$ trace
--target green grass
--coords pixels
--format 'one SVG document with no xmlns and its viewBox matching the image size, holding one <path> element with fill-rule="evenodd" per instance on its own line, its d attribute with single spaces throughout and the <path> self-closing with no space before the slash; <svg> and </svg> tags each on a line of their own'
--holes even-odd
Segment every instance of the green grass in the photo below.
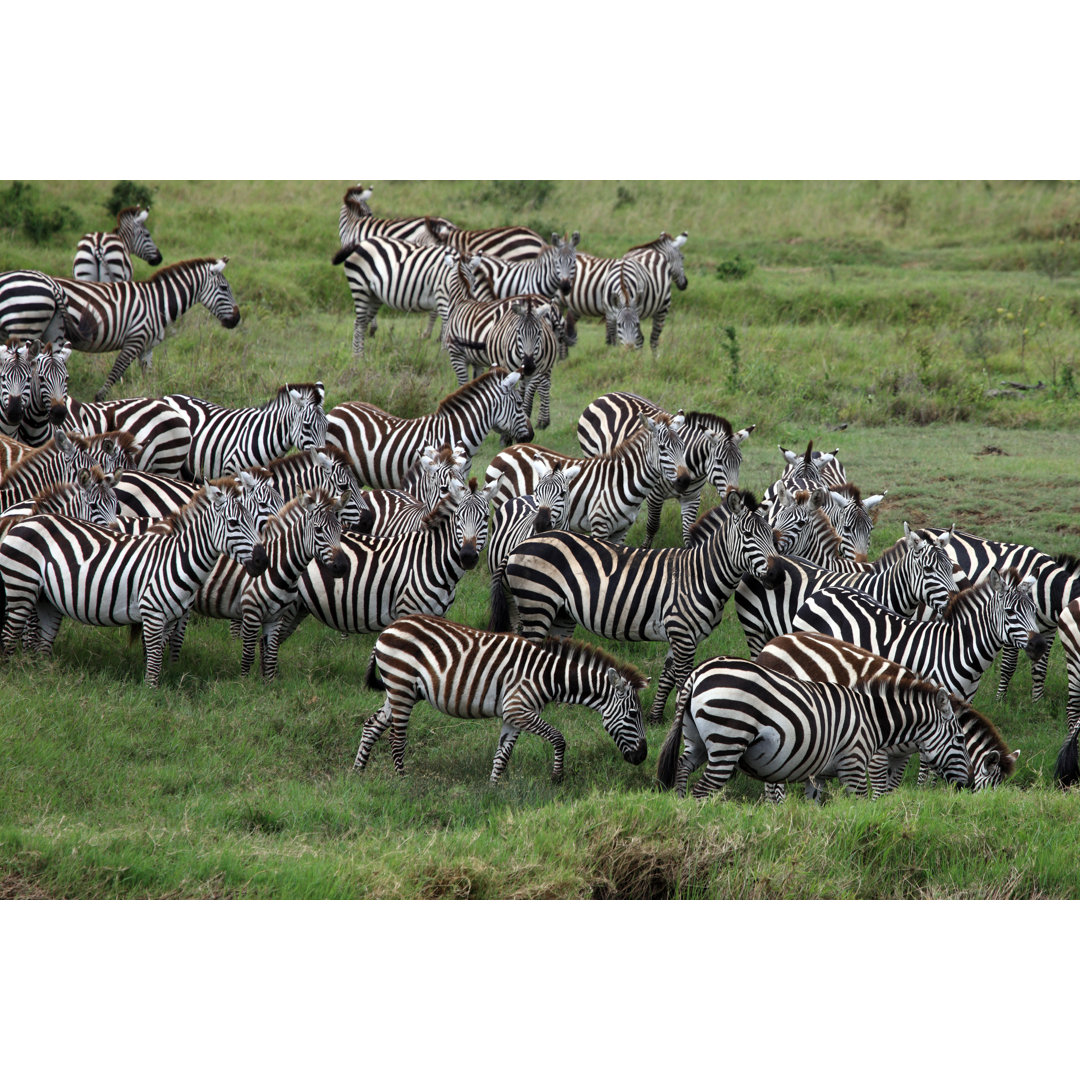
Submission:
<svg viewBox="0 0 1080 1080">
<path fill-rule="evenodd" d="M 50 663 L 16 657 L 0 672 L 0 895 L 68 897 L 1077 897 L 1078 800 L 1053 788 L 1053 764 L 1064 733 L 1066 678 L 1060 644 L 1053 651 L 1044 701 L 1031 705 L 1029 665 L 1023 659 L 1006 703 L 995 702 L 996 667 L 975 699 L 1021 754 L 1017 773 L 1001 790 L 976 796 L 916 788 L 911 774 L 895 795 L 873 804 L 835 793 L 824 806 L 761 803 L 761 785 L 737 776 L 721 798 L 699 807 L 652 789 L 662 729 L 650 730 L 646 765 L 626 766 L 592 712 L 555 706 L 545 715 L 567 735 L 566 781 L 552 786 L 548 745 L 520 739 L 504 785 L 487 784 L 499 723 L 457 720 L 418 705 L 410 724 L 405 777 L 395 775 L 384 739 L 363 776 L 350 773 L 363 721 L 382 700 L 361 685 L 372 636 L 344 639 L 309 620 L 284 647 L 276 683 L 239 679 L 239 646 L 222 624 L 193 619 L 179 666 L 166 666 L 158 692 L 144 688 L 142 651 L 121 632 L 64 624 Z M 1080 554 L 1080 431 L 1074 378 L 1080 335 L 1071 225 L 1080 221 L 1080 187 L 1070 184 L 556 182 L 547 192 L 476 182 L 376 182 L 372 205 L 380 215 L 435 213 L 472 227 L 522 221 L 549 232 L 581 229 L 581 249 L 604 255 L 685 228 L 688 289 L 675 295 L 658 356 L 604 348 L 601 327 L 589 323 L 555 379 L 552 424 L 536 441 L 572 454 L 580 410 L 602 392 L 630 388 L 672 408 L 706 409 L 758 428 L 745 447 L 744 486 L 760 492 L 781 470 L 778 446 L 835 448 L 864 494 L 886 491 L 871 548 L 877 554 L 911 525 L 957 525 L 980 534 Z M 330 265 L 343 182 L 158 182 L 149 225 L 166 261 L 222 254 L 244 318 L 228 333 L 200 310 L 185 317 L 145 374 L 133 368 L 118 395 L 190 392 L 232 405 L 264 401 L 286 380 L 323 379 L 330 403 L 367 399 L 404 416 L 430 411 L 455 384 L 446 358 L 418 336 L 424 317 L 386 313 L 363 361 L 351 357 L 352 305 L 340 269 Z M 40 195 L 77 211 L 81 224 L 36 247 L 14 230 L 0 231 L 0 265 L 67 274 L 79 232 L 109 227 L 105 182 L 36 184 Z M 488 574 L 482 567 L 464 578 L 449 616 L 477 626 L 487 623 Z M 72 395 L 92 395 L 113 358 L 72 354 Z M 656 643 L 605 645 L 656 679 L 665 649 Z M 697 656 L 747 652 L 731 611 Z M 738 255 L 754 268 L 742 280 L 721 280 L 716 267 Z M 658 543 L 679 543 L 678 512 L 668 505 Z M 499 446 L 491 436 L 475 461 L 478 477 Z M 722 328 L 733 327 L 740 363 L 734 372 Z M 1045 388 L 1001 397 L 1002 380 Z"/>
</svg>

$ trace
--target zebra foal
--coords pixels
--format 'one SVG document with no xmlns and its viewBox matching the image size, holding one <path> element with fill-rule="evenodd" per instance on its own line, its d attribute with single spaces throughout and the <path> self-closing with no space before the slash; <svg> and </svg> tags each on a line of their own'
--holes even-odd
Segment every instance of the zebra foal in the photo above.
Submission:
<svg viewBox="0 0 1080 1080">
<path fill-rule="evenodd" d="M 496 634 L 465 627 L 431 615 L 412 615 L 396 619 L 379 636 L 367 667 L 366 686 L 387 692 L 383 706 L 366 721 L 353 768 L 365 769 L 373 744 L 389 726 L 391 733 L 391 751 L 396 771 L 403 773 L 408 719 L 417 700 L 425 700 L 445 714 L 463 718 L 502 717 L 502 726 L 490 779 L 495 784 L 504 773 L 518 735 L 525 730 L 553 744 L 552 782 L 563 779 L 565 737 L 541 717 L 541 710 L 550 702 L 581 705 L 600 712 L 603 725 L 629 764 L 641 764 L 648 754 L 639 693 L 649 682 L 637 669 L 590 645 L 555 640 L 533 643 L 511 634 Z"/>
</svg>

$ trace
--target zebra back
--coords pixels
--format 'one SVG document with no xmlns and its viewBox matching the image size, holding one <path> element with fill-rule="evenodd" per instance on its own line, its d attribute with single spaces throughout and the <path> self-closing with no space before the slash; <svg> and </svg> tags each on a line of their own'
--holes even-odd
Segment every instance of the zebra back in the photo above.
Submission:
<svg viewBox="0 0 1080 1080">
<path fill-rule="evenodd" d="M 479 299 L 502 299 L 534 292 L 545 297 L 551 296 L 557 292 L 570 297 L 577 272 L 576 246 L 581 236 L 575 231 L 569 238 L 552 233 L 551 245 L 544 245 L 534 259 L 511 262 L 484 254 L 480 259 L 476 271 L 475 296 Z"/>
<path fill-rule="evenodd" d="M 162 257 L 145 223 L 150 211 L 135 205 L 118 211 L 116 232 L 85 234 L 78 243 L 74 260 L 72 277 L 76 280 L 114 282 L 132 280 L 133 270 L 130 255 L 135 255 L 155 267 L 161 263 Z"/>
<path fill-rule="evenodd" d="M 40 514 L 55 514 L 69 516 L 104 526 L 111 525 L 117 518 L 117 499 L 114 486 L 121 473 L 105 474 L 98 466 L 91 469 L 79 469 L 75 482 L 50 485 L 34 499 L 14 504 L 0 513 L 0 534 L 4 533 L 15 523 L 25 517 Z"/>
<path fill-rule="evenodd" d="M 68 414 L 62 425 L 65 429 L 99 433 L 110 431 L 127 431 L 140 447 L 134 463 L 137 469 L 179 478 L 190 453 L 191 433 L 186 416 L 164 398 L 139 397 L 99 403 L 87 403 L 67 397 L 65 401 Z"/>
<path fill-rule="evenodd" d="M 426 222 L 430 235 L 435 242 L 445 244 L 465 254 L 480 254 L 506 262 L 515 262 L 535 259 L 545 246 L 544 239 L 537 233 L 525 227 L 502 227 L 467 230 L 454 227 L 443 219 L 427 218 Z"/>
</svg>

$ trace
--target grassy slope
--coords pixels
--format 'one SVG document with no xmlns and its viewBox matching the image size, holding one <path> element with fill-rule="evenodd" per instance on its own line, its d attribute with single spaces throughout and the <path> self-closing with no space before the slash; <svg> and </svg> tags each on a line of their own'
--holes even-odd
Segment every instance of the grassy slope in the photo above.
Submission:
<svg viewBox="0 0 1080 1080">
<path fill-rule="evenodd" d="M 0 893 L 65 896 L 1076 896 L 1077 803 L 1049 782 L 1063 731 L 1065 673 L 1057 645 L 1044 702 L 1032 708 L 1025 660 L 1006 706 L 994 703 L 992 673 L 975 700 L 1022 751 L 1019 773 L 1003 790 L 973 798 L 906 785 L 894 797 L 873 805 L 837 796 L 824 807 L 761 805 L 760 786 L 740 776 L 708 807 L 685 805 L 650 789 L 661 730 L 650 732 L 650 761 L 637 770 L 623 764 L 594 714 L 555 706 L 549 716 L 568 735 L 567 778 L 561 789 L 549 784 L 550 750 L 538 740 L 520 740 L 507 782 L 496 792 L 486 786 L 497 725 L 454 720 L 419 705 L 410 724 L 406 778 L 395 777 L 382 744 L 363 778 L 348 774 L 363 719 L 380 701 L 359 685 L 372 637 L 345 640 L 309 622 L 283 650 L 280 680 L 268 688 L 238 679 L 237 647 L 221 625 L 198 622 L 158 693 L 142 687 L 142 658 L 123 633 L 65 626 L 50 664 L 14 660 L 3 673 L 5 705 L 0 722 Z M 986 535 L 1075 552 L 1079 501 L 1074 466 L 1080 439 L 1069 377 L 1079 342 L 1074 276 L 1038 273 L 1036 265 L 1068 270 L 1080 194 L 1072 185 L 558 183 L 540 207 L 511 203 L 514 192 L 489 183 L 377 183 L 373 204 L 382 215 L 431 211 L 473 226 L 522 221 L 545 230 L 581 229 L 583 249 L 609 255 L 666 230 L 687 230 L 688 291 L 676 295 L 658 358 L 608 350 L 591 324 L 556 379 L 552 426 L 537 441 L 573 453 L 577 415 L 591 398 L 612 388 L 634 389 L 672 407 L 712 409 L 758 429 L 747 446 L 743 483 L 759 492 L 779 471 L 777 445 L 836 447 L 864 492 L 888 490 L 873 541 L 875 553 L 911 524 L 958 524 Z M 196 311 L 156 353 L 151 373 L 132 372 L 120 393 L 192 392 L 235 405 L 264 400 L 286 379 L 323 378 L 331 402 L 366 398 L 406 416 L 431 409 L 453 386 L 448 362 L 417 336 L 421 318 L 387 314 L 366 360 L 351 358 L 351 303 L 339 270 L 330 266 L 343 181 L 320 183 L 161 183 L 149 224 L 167 260 L 224 253 L 244 321 L 230 333 Z M 77 228 L 38 248 L 0 233 L 0 265 L 68 273 Z M 107 184 L 50 184 L 38 191 L 78 209 L 85 229 L 106 227 Z M 464 580 L 450 616 L 479 626 L 486 620 L 486 570 Z M 74 354 L 72 394 L 91 395 L 111 359 Z M 746 652 L 737 621 L 730 617 L 698 654 Z M 665 650 L 657 644 L 609 646 L 656 677 Z M 1004 379 L 1055 384 L 1019 399 L 986 397 Z M 714 268 L 739 254 L 757 266 L 744 281 L 719 281 Z M 741 355 L 734 373 L 718 327 L 733 326 Z M 669 505 L 660 543 L 678 543 L 678 516 Z M 498 447 L 491 437 L 477 460 L 477 475 Z"/>
</svg>

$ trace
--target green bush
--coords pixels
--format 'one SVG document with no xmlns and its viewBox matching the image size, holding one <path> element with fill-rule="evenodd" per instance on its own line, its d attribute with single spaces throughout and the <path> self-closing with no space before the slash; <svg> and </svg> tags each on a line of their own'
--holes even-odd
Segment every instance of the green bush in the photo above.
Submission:
<svg viewBox="0 0 1080 1080">
<path fill-rule="evenodd" d="M 154 190 L 144 185 L 129 180 L 119 181 L 114 185 L 109 198 L 104 205 L 106 210 L 114 217 L 123 209 L 138 205 L 149 211 L 152 205 Z"/>
<path fill-rule="evenodd" d="M 717 266 L 716 275 L 722 281 L 741 280 L 750 275 L 755 267 L 755 263 L 744 259 L 741 253 L 737 253 L 734 258 L 726 259 Z"/>
<path fill-rule="evenodd" d="M 15 180 L 6 191 L 0 192 L 0 226 L 22 233 L 35 244 L 39 245 L 66 228 L 78 228 L 80 218 L 69 206 L 60 204 L 40 206 L 37 189 L 31 184 Z"/>
</svg>

